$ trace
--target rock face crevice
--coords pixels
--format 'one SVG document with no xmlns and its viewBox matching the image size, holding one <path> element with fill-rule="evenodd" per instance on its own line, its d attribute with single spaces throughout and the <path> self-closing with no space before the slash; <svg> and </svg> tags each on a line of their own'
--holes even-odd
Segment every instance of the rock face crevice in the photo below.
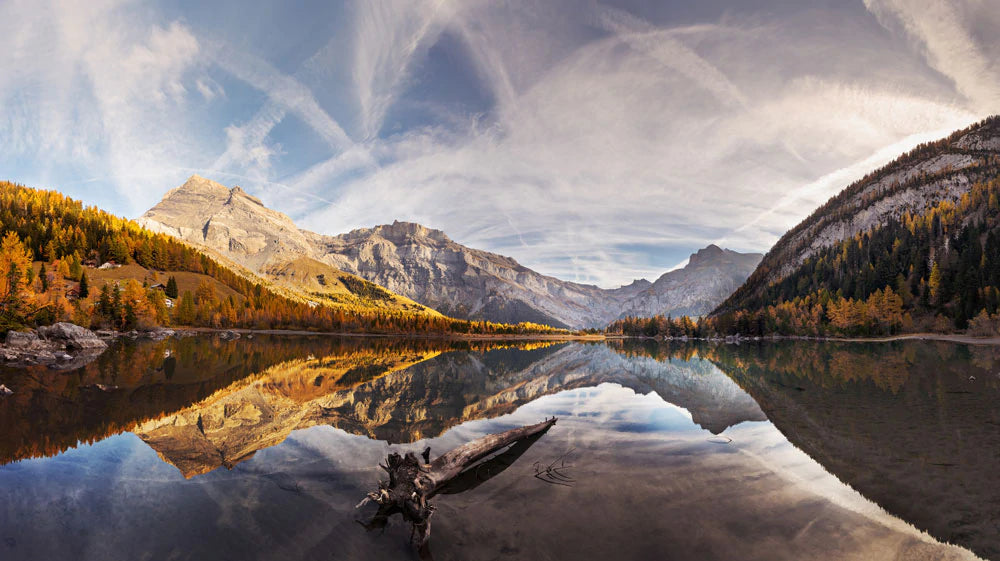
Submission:
<svg viewBox="0 0 1000 561">
<path fill-rule="evenodd" d="M 414 223 L 400 222 L 329 236 L 298 229 L 290 217 L 270 209 L 238 187 L 230 188 L 194 175 L 182 186 L 171 191 L 138 221 L 144 226 L 207 248 L 259 274 L 284 268 L 285 264 L 306 258 L 357 276 L 453 317 L 508 322 L 528 321 L 570 328 L 602 327 L 624 315 L 705 315 L 735 290 L 752 271 L 762 255 L 742 254 L 712 246 L 693 254 L 688 267 L 666 273 L 653 283 L 643 279 L 613 290 L 560 280 L 531 270 L 509 257 L 467 247 L 452 240 L 443 232 Z"/>
</svg>

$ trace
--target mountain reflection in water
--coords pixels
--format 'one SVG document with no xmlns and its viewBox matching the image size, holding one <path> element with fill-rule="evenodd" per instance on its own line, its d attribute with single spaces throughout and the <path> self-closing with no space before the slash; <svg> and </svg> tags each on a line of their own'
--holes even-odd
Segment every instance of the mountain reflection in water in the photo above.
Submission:
<svg viewBox="0 0 1000 561">
<path fill-rule="evenodd" d="M 701 350 L 759 403 L 772 423 L 795 445 L 843 481 L 894 514 L 943 541 L 963 545 L 990 559 L 1000 558 L 1000 372 L 1000 347 L 910 341 L 885 344 L 783 342 L 737 349 L 722 347 Z"/>
<path fill-rule="evenodd" d="M 119 347 L 77 372 L 0 371 L 0 381 L 16 392 L 0 403 L 2 461 L 56 454 L 79 441 L 97 442 L 50 457 L 11 463 L 0 468 L 0 558 L 357 559 L 412 558 L 404 525 L 389 522 L 383 532 L 365 532 L 358 524 L 375 512 L 353 507 L 377 481 L 387 451 L 447 450 L 474 438 L 557 415 L 561 420 L 547 435 L 470 492 L 438 497 L 432 546 L 435 559 L 526 558 L 579 559 L 814 559 L 839 558 L 972 559 L 970 552 L 940 543 L 910 525 L 989 557 L 996 557 L 997 467 L 996 400 L 992 350 L 939 344 L 859 346 L 795 343 L 735 347 L 576 343 L 515 345 L 277 336 L 225 342 L 203 337 Z M 534 471 L 570 452 L 574 486 L 546 485 Z"/>
</svg>

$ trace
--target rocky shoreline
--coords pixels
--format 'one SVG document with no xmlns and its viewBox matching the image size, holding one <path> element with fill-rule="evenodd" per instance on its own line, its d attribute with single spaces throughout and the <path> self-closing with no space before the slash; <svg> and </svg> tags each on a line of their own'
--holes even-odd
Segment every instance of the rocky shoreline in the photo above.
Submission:
<svg viewBox="0 0 1000 561">
<path fill-rule="evenodd" d="M 107 330 L 93 331 L 71 323 L 62 322 L 25 331 L 10 331 L 0 346 L 0 365 L 12 367 L 43 366 L 59 370 L 70 370 L 87 364 L 106 350 L 110 342 L 118 338 L 162 340 L 177 334 L 174 330 L 162 328 L 148 331 L 119 332 Z M 0 395 L 6 393 L 0 390 Z"/>
</svg>

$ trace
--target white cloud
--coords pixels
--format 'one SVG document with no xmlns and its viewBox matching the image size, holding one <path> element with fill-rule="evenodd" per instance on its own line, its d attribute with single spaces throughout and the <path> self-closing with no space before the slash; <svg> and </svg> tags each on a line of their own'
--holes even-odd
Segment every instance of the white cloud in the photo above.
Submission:
<svg viewBox="0 0 1000 561">
<path fill-rule="evenodd" d="M 971 32 L 971 26 L 981 11 L 991 11 L 995 14 L 997 6 L 991 2 L 984 2 L 973 0 L 961 0 L 944 2 L 937 0 L 865 0 L 865 6 L 889 29 L 893 29 L 897 23 L 921 45 L 928 62 L 933 68 L 952 79 L 958 91 L 978 106 L 991 111 L 1000 111 L 1000 75 L 995 63 L 996 45 L 992 45 L 993 56 L 987 54 Z"/>
<path fill-rule="evenodd" d="M 700 55 L 687 45 L 714 41 L 745 61 L 726 61 L 729 65 L 754 63 L 754 53 L 781 43 L 786 49 L 811 38 L 787 29 L 761 33 L 728 25 L 659 29 L 615 11 L 601 10 L 597 19 L 613 35 L 581 44 L 568 55 L 526 79 L 509 52 L 500 58 L 488 49 L 469 49 L 480 67 L 497 67 L 486 81 L 508 94 L 493 128 L 457 132 L 428 129 L 385 140 L 374 148 L 386 163 L 340 185 L 336 204 L 307 216 L 306 225 L 332 233 L 402 218 L 441 228 L 461 242 L 506 253 L 545 273 L 612 287 L 639 276 L 654 277 L 678 261 L 656 262 L 628 246 L 637 243 L 694 249 L 719 240 L 736 249 L 765 251 L 785 230 L 871 165 L 877 165 L 929 133 L 965 125 L 977 115 L 947 101 L 924 98 L 868 76 L 868 81 L 803 74 L 788 76 L 784 84 L 746 82 L 746 92 L 713 61 L 711 44 Z"/>
<path fill-rule="evenodd" d="M 361 132 L 364 138 L 370 138 L 377 134 L 385 115 L 405 81 L 412 61 L 423 54 L 436 40 L 452 13 L 451 2 L 446 0 L 431 0 L 401 3 L 388 0 L 359 0 L 353 3 L 355 40 L 352 71 L 360 109 Z"/>
<path fill-rule="evenodd" d="M 17 140 L 1 147 L 14 162 L 35 162 L 27 179 L 47 184 L 59 169 L 75 169 L 77 177 L 102 177 L 128 202 L 123 207 L 132 209 L 146 201 L 136 186 L 148 180 L 161 181 L 173 171 L 171 164 L 178 161 L 197 162 L 191 141 L 184 142 L 188 91 L 204 70 L 199 61 L 200 45 L 188 27 L 178 22 L 156 23 L 133 11 L 127 2 L 12 2 L 0 5 L 0 33 L 14 38 L 13 47 L 0 54 L 0 69 L 7 78 L 0 90 L 0 104 L 4 108 L 0 122 L 0 136 Z"/>
<path fill-rule="evenodd" d="M 347 2 L 326 27 L 302 20 L 303 36 L 284 34 L 241 43 L 241 29 L 208 29 L 198 17 L 166 18 L 153 5 L 109 0 L 90 2 L 9 0 L 0 5 L 0 77 L 0 164 L 23 174 L 14 178 L 44 186 L 61 177 L 73 192 L 98 198 L 118 211 L 137 215 L 194 169 L 223 180 L 235 178 L 279 209 L 303 217 L 303 225 L 329 234 L 404 218 L 442 229 L 461 242 L 510 255 L 543 273 L 612 286 L 640 276 L 655 277 L 692 251 L 716 240 L 740 250 L 763 250 L 836 190 L 920 140 L 964 125 L 998 109 L 998 17 L 983 0 L 952 2 L 867 0 L 864 6 L 804 5 L 764 19 L 737 2 L 727 12 L 669 20 L 675 11 L 652 2 L 644 11 L 570 0 Z M 452 103 L 472 81 L 478 89 L 475 104 Z M 403 123 L 395 134 L 386 137 L 386 116 Z"/>
</svg>

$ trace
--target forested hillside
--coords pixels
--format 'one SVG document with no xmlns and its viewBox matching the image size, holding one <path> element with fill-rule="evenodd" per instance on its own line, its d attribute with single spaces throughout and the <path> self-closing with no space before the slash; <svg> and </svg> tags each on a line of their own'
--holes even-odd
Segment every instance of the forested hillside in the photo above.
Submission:
<svg viewBox="0 0 1000 561">
<path fill-rule="evenodd" d="M 976 185 L 956 203 L 942 201 L 921 215 L 906 214 L 883 225 L 816 252 L 790 275 L 767 287 L 759 297 L 747 299 L 747 308 L 723 312 L 696 323 L 688 318 L 631 318 L 613 323 L 608 329 L 610 333 L 645 336 L 703 336 L 737 334 L 756 336 L 773 334 L 792 335 L 886 335 L 909 331 L 949 332 L 968 329 L 976 335 L 997 335 L 1000 322 L 1000 178 Z"/>
<path fill-rule="evenodd" d="M 829 247 L 903 220 L 905 215 L 918 216 L 930 211 L 937 204 L 946 201 L 957 204 L 975 183 L 987 182 L 1000 175 L 1000 117 L 991 117 L 938 141 L 921 145 L 847 187 L 783 236 L 766 255 L 758 268 L 743 285 L 717 309 L 715 313 L 752 309 L 776 302 L 771 287 L 806 267 L 806 261 Z"/>
<path fill-rule="evenodd" d="M 912 329 L 945 331 L 972 327 L 978 332 L 995 334 L 997 309 L 1000 299 L 1000 178 L 977 184 L 956 203 L 942 201 L 924 213 L 889 220 L 885 225 L 818 251 L 791 274 L 768 287 L 760 298 L 750 300 L 750 310 L 721 314 L 715 320 L 723 333 L 741 325 L 752 332 L 770 327 L 781 332 L 806 333 L 824 331 L 858 334 L 889 333 Z"/>
<path fill-rule="evenodd" d="M 702 336 L 738 334 L 749 335 L 834 335 L 865 336 L 920 331 L 950 332 L 967 330 L 980 335 L 998 335 L 1000 290 L 1000 117 L 992 117 L 941 140 L 920 146 L 846 188 L 781 238 L 748 280 L 707 319 L 696 323 L 685 318 L 627 318 L 608 326 L 609 333 L 631 335 Z"/>
<path fill-rule="evenodd" d="M 311 303 L 285 297 L 251 276 L 228 267 L 170 236 L 148 232 L 133 222 L 81 204 L 55 191 L 33 189 L 0 181 L 0 331 L 67 320 L 86 326 L 125 329 L 163 325 L 180 325 L 365 332 L 423 332 L 512 333 L 550 331 L 544 326 L 525 324 L 514 326 L 482 322 L 457 321 L 430 313 L 358 308 Z M 135 264 L 150 277 L 107 280 L 106 269 L 95 268 L 107 262 L 117 266 Z M 170 271 L 201 276 L 196 288 L 170 295 Z M 166 286 L 155 286 L 147 281 L 160 273 L 166 278 Z M 105 277 L 103 286 L 95 286 L 95 278 Z"/>
</svg>

